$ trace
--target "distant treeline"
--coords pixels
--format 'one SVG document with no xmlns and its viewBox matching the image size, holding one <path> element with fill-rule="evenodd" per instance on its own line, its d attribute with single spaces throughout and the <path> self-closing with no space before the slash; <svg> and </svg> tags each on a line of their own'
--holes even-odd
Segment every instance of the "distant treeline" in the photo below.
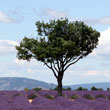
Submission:
<svg viewBox="0 0 110 110">
<path fill-rule="evenodd" d="M 87 88 L 79 87 L 76 89 L 74 90 L 77 91 L 82 91 L 80 90 L 84 91 L 88 91 L 88 89 Z M 97 91 L 98 90 L 103 91 L 103 88 L 97 88 L 94 86 L 92 86 L 90 90 L 93 91 L 93 90 Z M 62 89 L 64 90 L 71 90 L 71 88 L 69 87 L 65 88 Z M 110 91 L 110 88 L 105 89 L 108 91 Z M 56 88 L 52 89 L 53 90 L 57 90 L 57 86 Z"/>
<path fill-rule="evenodd" d="M 94 91 L 103 91 L 103 88 L 96 88 L 94 85 L 93 88 L 92 86 L 90 90 L 92 91 L 96 90 Z M 76 89 L 74 90 L 77 91 L 88 91 L 88 89 L 87 88 L 79 87 Z M 46 89 L 38 88 L 33 88 L 32 90 L 38 91 L 40 90 L 44 90 Z M 73 90 L 69 87 L 65 88 L 62 88 L 62 90 Z M 52 90 L 58 90 L 58 87 L 53 88 L 55 89 L 49 89 Z M 25 91 L 29 91 L 29 89 L 28 88 L 24 88 Z M 110 88 L 105 89 L 108 91 L 110 91 Z"/>
</svg>

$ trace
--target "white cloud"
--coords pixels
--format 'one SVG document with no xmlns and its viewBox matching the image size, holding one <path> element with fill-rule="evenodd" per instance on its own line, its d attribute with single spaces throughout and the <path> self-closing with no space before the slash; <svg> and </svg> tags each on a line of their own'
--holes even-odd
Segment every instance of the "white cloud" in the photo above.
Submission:
<svg viewBox="0 0 110 110">
<path fill-rule="evenodd" d="M 84 77 L 90 80 L 95 81 L 96 79 L 96 82 L 99 81 L 101 82 L 105 80 L 105 81 L 109 81 L 110 77 L 110 71 L 109 70 L 105 70 L 95 69 L 97 70 L 84 71 L 83 74 L 84 72 L 83 77 Z"/>
<path fill-rule="evenodd" d="M 4 55 L 13 54 L 16 52 L 15 45 L 18 45 L 18 42 L 11 40 L 0 40 L 0 55 Z"/>
<path fill-rule="evenodd" d="M 26 65 L 27 63 L 27 61 L 25 60 L 20 60 L 16 58 L 14 61 L 16 64 L 21 65 Z"/>
<path fill-rule="evenodd" d="M 91 75 L 89 76 L 94 75 L 98 75 L 102 73 L 99 71 L 94 70 L 90 70 L 90 71 L 85 72 L 85 75 Z"/>
<path fill-rule="evenodd" d="M 0 71 L 2 71 L 2 68 L 0 68 Z"/>
<path fill-rule="evenodd" d="M 83 20 L 85 23 L 90 24 L 100 24 L 109 25 L 110 23 L 110 16 L 106 17 L 104 17 L 97 19 L 87 19 Z"/>
<path fill-rule="evenodd" d="M 28 74 L 29 73 L 33 73 L 33 70 L 31 69 L 27 69 Z"/>
<path fill-rule="evenodd" d="M 110 17 L 105 17 L 101 19 L 99 19 L 99 23 L 102 24 L 110 24 Z"/>
<path fill-rule="evenodd" d="M 104 59 L 104 60 L 107 59 L 107 60 L 110 59 L 110 26 L 108 29 L 100 33 L 101 35 L 99 39 L 99 43 L 96 49 L 94 49 L 94 50 L 91 55 L 91 56 L 99 58 L 101 58 L 102 61 Z M 103 58 L 103 59 L 102 59 L 102 58 Z"/>
<path fill-rule="evenodd" d="M 22 66 L 24 65 L 25 66 L 32 66 L 36 67 L 37 66 L 41 64 L 39 63 L 38 62 L 38 61 L 34 59 L 33 59 L 29 62 L 25 60 L 20 59 L 20 61 L 17 57 L 14 61 L 15 64 Z"/>
<path fill-rule="evenodd" d="M 104 76 L 110 79 L 110 72 L 109 74 L 105 73 Z"/>
<path fill-rule="evenodd" d="M 43 16 L 45 16 L 43 15 L 48 16 L 56 18 L 61 18 L 62 17 L 63 18 L 67 17 L 68 13 L 67 15 L 67 12 L 63 11 L 59 11 L 55 9 L 52 9 L 48 8 L 44 10 L 42 14 Z"/>
<path fill-rule="evenodd" d="M 99 45 L 105 45 L 110 44 L 110 26 L 108 29 L 102 32 L 101 31 L 101 36 L 99 40 Z"/>
<path fill-rule="evenodd" d="M 13 23 L 15 21 L 13 19 L 6 14 L 4 12 L 0 11 L 0 22 L 9 23 Z"/>
<path fill-rule="evenodd" d="M 16 41 L 12 40 L 0 40 L 0 43 L 4 44 L 8 43 L 7 44 L 15 46 L 15 45 L 19 45 L 20 44 Z"/>
</svg>

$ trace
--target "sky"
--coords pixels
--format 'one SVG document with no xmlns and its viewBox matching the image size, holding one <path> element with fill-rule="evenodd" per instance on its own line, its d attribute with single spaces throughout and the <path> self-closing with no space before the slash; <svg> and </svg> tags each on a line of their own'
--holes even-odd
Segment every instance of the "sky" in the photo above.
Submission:
<svg viewBox="0 0 110 110">
<path fill-rule="evenodd" d="M 88 26 L 92 26 L 92 28 L 97 30 L 101 34 L 99 40 L 98 46 L 97 47 L 93 52 L 83 59 L 82 59 L 75 64 L 73 65 L 65 72 L 63 80 L 63 84 L 65 85 L 69 85 L 87 83 L 106 82 L 110 82 L 110 8 L 109 3 L 110 5 L 110 0 L 0 0 L 0 77 L 24 77 L 38 80 L 57 84 L 56 78 L 54 76 L 51 70 L 45 66 L 44 65 L 44 64 L 35 60 L 31 60 L 30 64 L 28 61 L 18 60 L 16 56 L 17 52 L 15 48 L 16 45 L 19 45 L 20 41 L 26 36 L 30 38 L 34 38 L 38 37 L 36 29 L 36 24 L 35 26 L 36 21 L 43 21 L 47 22 L 52 19 L 68 18 L 70 22 L 71 21 L 75 21 L 76 20 L 85 22 Z"/>
</svg>

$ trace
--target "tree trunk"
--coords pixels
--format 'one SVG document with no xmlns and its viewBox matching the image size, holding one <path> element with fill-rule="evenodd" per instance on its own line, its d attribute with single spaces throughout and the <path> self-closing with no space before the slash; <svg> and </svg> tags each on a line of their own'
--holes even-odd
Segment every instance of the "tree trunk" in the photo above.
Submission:
<svg viewBox="0 0 110 110">
<path fill-rule="evenodd" d="M 58 83 L 58 87 L 57 96 L 62 96 L 62 77 L 58 77 L 57 81 Z"/>
</svg>

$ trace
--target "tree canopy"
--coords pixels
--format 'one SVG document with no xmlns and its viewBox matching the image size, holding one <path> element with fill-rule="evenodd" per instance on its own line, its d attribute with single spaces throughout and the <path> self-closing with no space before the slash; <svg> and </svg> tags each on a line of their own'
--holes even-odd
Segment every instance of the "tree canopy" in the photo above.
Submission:
<svg viewBox="0 0 110 110">
<path fill-rule="evenodd" d="M 19 46 L 16 46 L 17 52 L 18 50 L 17 55 L 18 59 L 21 59 L 29 61 L 33 58 L 44 63 L 45 65 L 53 71 L 54 75 L 57 79 L 58 83 L 58 93 L 62 94 L 62 81 L 64 73 L 67 69 L 70 66 L 75 63 L 79 60 L 86 56 L 93 51 L 94 47 L 95 49 L 98 43 L 98 39 L 100 35 L 101 34 L 91 27 L 85 24 L 84 22 L 80 21 L 69 22 L 69 21 L 66 17 L 65 19 L 51 20 L 48 22 L 47 23 L 38 21 L 37 20 L 36 24 L 38 35 L 40 37 L 33 38 L 23 37 L 25 38 L 21 41 Z"/>
</svg>

